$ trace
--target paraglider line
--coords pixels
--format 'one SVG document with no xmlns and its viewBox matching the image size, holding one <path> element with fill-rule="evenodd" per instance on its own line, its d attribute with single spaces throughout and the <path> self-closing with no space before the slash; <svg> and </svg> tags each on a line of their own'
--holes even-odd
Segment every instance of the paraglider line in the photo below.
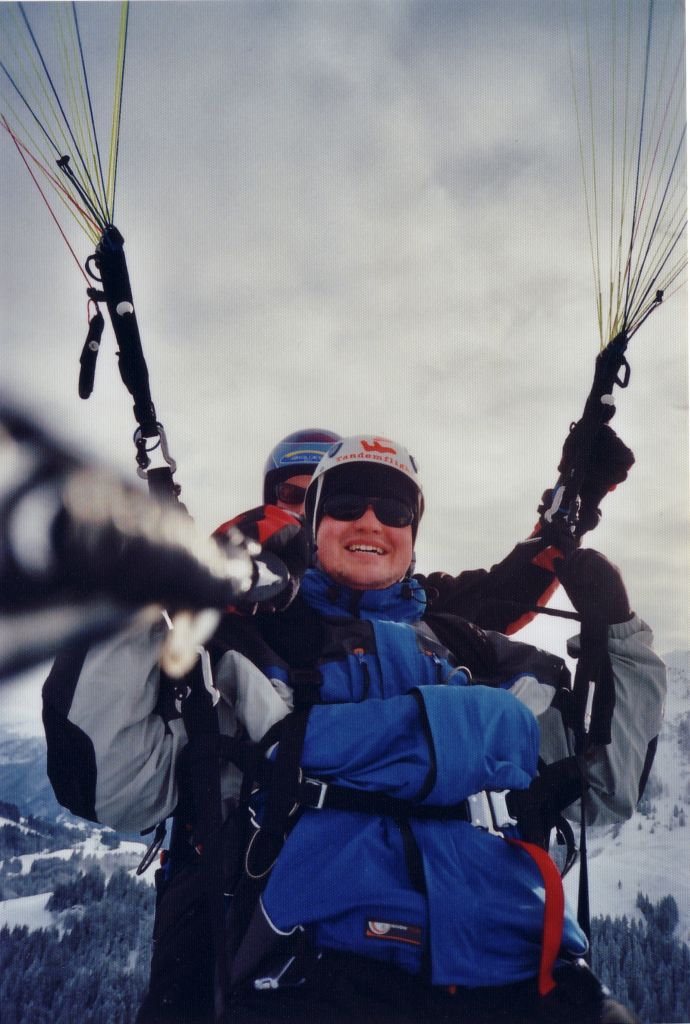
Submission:
<svg viewBox="0 0 690 1024">
<path fill-rule="evenodd" d="M 14 80 L 14 79 L 2 61 L 0 61 L 0 67 L 7 77 L 13 87 L 36 123 L 39 127 L 52 147 L 59 156 L 60 151 L 56 144 L 31 106 Z"/>
<path fill-rule="evenodd" d="M 65 112 L 40 48 L 34 34 L 25 11 L 23 3 L 19 3 L 18 7 L 44 70 L 47 79 L 57 103 L 77 154 L 84 170 L 86 179 L 94 195 L 94 199 L 100 208 L 100 203 L 86 164 L 77 143 L 68 118 Z M 101 209 L 100 216 L 104 223 L 108 222 L 107 212 Z M 83 190 L 79 188 L 80 195 L 86 201 Z M 89 203 L 89 208 L 95 213 L 93 206 Z M 73 174 L 71 179 L 76 182 Z"/>
<path fill-rule="evenodd" d="M 89 281 L 82 266 L 80 261 L 65 234 L 46 196 L 23 153 L 19 143 L 3 115 L 2 119 L 4 126 L 8 131 L 16 146 L 20 156 L 46 205 L 53 220 L 75 261 L 80 272 L 85 279 L 88 285 Z"/>
<path fill-rule="evenodd" d="M 629 330 L 628 335 L 630 339 L 644 323 L 655 309 L 661 304 L 663 293 L 660 291 L 650 305 L 644 312 L 644 314 L 634 326 Z"/>
<path fill-rule="evenodd" d="M 631 303 L 634 302 L 635 292 L 641 278 L 648 255 L 653 241 L 662 211 L 675 169 L 677 161 L 682 149 L 686 131 L 686 126 L 684 126 L 679 143 L 666 184 L 649 237 L 645 252 L 640 262 L 638 271 L 636 277 L 635 285 L 632 289 L 631 299 Z M 667 261 L 671 251 L 672 247 L 662 260 L 659 269 L 659 273 Z M 643 297 L 643 301 L 651 288 L 651 284 Z M 626 307 L 626 315 L 629 311 L 629 307 Z"/>
<path fill-rule="evenodd" d="M 93 110 L 89 80 L 87 74 L 84 54 L 82 44 L 77 15 L 76 4 L 73 0 L 72 7 L 75 28 L 81 62 L 89 109 L 96 151 L 99 173 L 104 197 L 106 197 L 106 207 L 107 201 L 100 151 Z"/>
<path fill-rule="evenodd" d="M 113 132 L 110 140 L 114 140 L 115 148 L 114 154 L 111 153 L 112 179 L 111 220 L 114 220 L 115 196 L 119 150 L 120 133 L 122 106 L 124 73 L 127 45 L 129 13 L 129 1 L 125 0 L 123 7 L 123 19 L 124 23 L 121 28 L 120 48 L 121 56 L 119 67 L 116 104 L 117 102 L 117 114 L 113 113 Z"/>
<path fill-rule="evenodd" d="M 86 223 L 91 226 L 95 235 L 100 234 L 101 227 L 75 199 L 58 178 L 54 176 L 16 135 L 9 126 L 3 115 L 3 125 L 12 138 L 15 144 L 25 155 L 29 157 L 51 183 L 62 195 L 64 201 L 68 202 L 75 208 Z"/>
<path fill-rule="evenodd" d="M 69 166 L 69 157 L 63 156 L 57 163 L 60 168 L 70 181 L 91 213 L 97 221 L 103 231 L 107 225 L 107 221 L 103 219 L 102 211 L 96 208 Z"/>
<path fill-rule="evenodd" d="M 646 298 L 649 294 L 659 278 L 663 269 L 675 247 L 680 240 L 687 226 L 687 219 L 681 226 L 656 273 L 650 282 L 636 308 L 635 313 L 631 315 L 630 319 L 633 320 L 639 313 L 643 305 Z"/>
<path fill-rule="evenodd" d="M 651 47 L 652 24 L 654 0 L 650 0 L 646 44 L 644 82 L 643 80 L 642 100 L 636 171 L 635 188 L 633 207 L 630 251 L 628 259 L 626 290 L 626 297 L 624 307 L 624 323 L 627 319 L 630 299 L 630 268 L 632 252 L 637 231 L 637 208 L 639 184 L 641 155 L 644 130 L 644 123 L 648 80 L 649 62 Z"/>
</svg>

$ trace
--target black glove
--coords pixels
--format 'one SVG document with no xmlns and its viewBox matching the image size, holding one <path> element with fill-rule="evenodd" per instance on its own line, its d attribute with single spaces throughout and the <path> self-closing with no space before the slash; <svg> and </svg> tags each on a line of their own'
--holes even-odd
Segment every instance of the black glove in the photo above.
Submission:
<svg viewBox="0 0 690 1024">
<path fill-rule="evenodd" d="M 265 567 L 269 575 L 280 577 L 281 583 L 265 583 L 261 575 L 248 594 L 242 596 L 239 607 L 254 605 L 261 611 L 280 611 L 288 607 L 297 594 L 301 580 L 311 561 L 311 548 L 303 518 L 289 511 L 274 505 L 263 505 L 247 511 L 219 527 L 212 535 L 223 545 L 228 529 L 232 528 L 246 538 L 261 545 L 261 552 L 256 559 L 258 564 Z"/>
<path fill-rule="evenodd" d="M 618 569 L 601 554 L 593 549 L 580 549 L 573 552 L 564 559 L 554 559 L 555 574 L 563 586 L 574 608 L 582 617 L 599 621 L 608 625 L 628 621 L 632 616 L 627 593 Z"/>
<path fill-rule="evenodd" d="M 582 795 L 582 783 L 579 769 L 575 757 L 569 757 L 549 765 L 542 764 L 539 771 L 526 790 L 511 790 L 507 796 L 507 804 L 510 812 L 517 820 L 524 839 L 548 849 L 551 830 L 556 827 L 563 811 Z"/>
<path fill-rule="evenodd" d="M 601 517 L 599 506 L 605 495 L 626 479 L 629 471 L 635 461 L 634 454 L 621 440 L 610 426 L 605 423 L 596 432 L 592 443 L 587 470 L 580 489 L 581 506 L 579 513 L 579 527 L 578 532 L 580 536 L 596 527 Z M 561 460 L 558 467 L 560 473 L 566 472 L 572 461 L 574 451 L 580 443 L 581 420 L 571 426 L 570 432 L 563 446 Z"/>
</svg>

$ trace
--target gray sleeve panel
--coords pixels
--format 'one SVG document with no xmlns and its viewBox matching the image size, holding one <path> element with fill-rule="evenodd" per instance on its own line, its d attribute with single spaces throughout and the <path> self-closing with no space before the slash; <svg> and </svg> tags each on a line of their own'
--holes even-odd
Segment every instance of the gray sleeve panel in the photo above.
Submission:
<svg viewBox="0 0 690 1024">
<path fill-rule="evenodd" d="M 98 821 L 121 831 L 141 831 L 150 828 L 170 815 L 178 804 L 177 765 L 179 756 L 188 740 L 182 717 L 163 717 L 159 710 L 160 673 L 158 663 L 166 628 L 162 621 L 152 626 L 134 625 L 114 638 L 89 650 L 72 697 L 68 718 L 92 743 L 96 763 L 95 808 Z M 238 689 L 255 687 L 258 670 L 244 657 L 224 658 L 218 668 L 216 682 L 222 696 L 216 708 L 221 733 L 235 735 L 239 724 L 234 705 Z M 237 769 L 229 763 L 222 771 L 221 790 L 225 808 L 238 799 L 241 777 Z M 259 673 L 264 684 L 284 709 L 267 679 Z"/>
<path fill-rule="evenodd" d="M 86 734 L 93 745 L 97 769 L 95 806 L 98 820 L 120 831 L 138 831 L 151 827 L 172 813 L 178 798 L 175 776 L 175 765 L 180 751 L 186 742 L 186 734 L 181 719 L 167 723 L 155 711 L 159 688 L 158 659 L 165 627 L 134 626 L 105 643 L 93 647 L 87 655 L 74 694 L 68 719 Z"/>
<path fill-rule="evenodd" d="M 278 680 L 271 680 L 244 655 L 232 650 L 224 654 L 216 667 L 216 685 L 228 707 L 233 707 L 237 721 L 245 728 L 251 740 L 257 743 L 275 723 L 281 720 L 293 710 L 292 691 Z M 232 729 L 231 735 L 235 735 L 236 725 Z"/>
<path fill-rule="evenodd" d="M 616 695 L 611 731 L 613 739 L 609 745 L 598 747 L 587 761 L 587 778 L 590 787 L 587 800 L 587 824 L 604 825 L 627 819 L 633 814 L 638 800 L 639 785 L 650 741 L 660 733 L 666 696 L 666 667 L 652 649 L 653 637 L 651 629 L 635 615 L 630 621 L 609 627 L 609 645 Z M 566 737 L 559 715 L 550 708 L 539 720 L 542 731 L 541 756 L 549 763 L 573 752 L 572 737 Z M 568 652 L 575 658 L 579 653 L 579 636 L 568 641 Z M 579 820 L 579 808 L 574 804 L 567 813 L 574 820 Z"/>
</svg>

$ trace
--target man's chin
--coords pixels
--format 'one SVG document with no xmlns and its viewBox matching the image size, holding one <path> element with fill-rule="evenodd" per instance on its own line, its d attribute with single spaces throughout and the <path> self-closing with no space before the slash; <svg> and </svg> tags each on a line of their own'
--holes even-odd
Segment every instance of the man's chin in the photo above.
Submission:
<svg viewBox="0 0 690 1024">
<path fill-rule="evenodd" d="M 350 575 L 346 573 L 341 573 L 336 581 L 354 590 L 374 590 L 385 589 L 391 586 L 397 581 L 398 577 L 391 577 L 390 575 L 369 577 L 363 574 Z"/>
<path fill-rule="evenodd" d="M 385 589 L 397 582 L 401 578 L 401 574 L 388 572 L 385 567 L 370 565 L 328 567 L 319 560 L 318 565 L 333 581 L 354 590 L 372 590 Z"/>
</svg>

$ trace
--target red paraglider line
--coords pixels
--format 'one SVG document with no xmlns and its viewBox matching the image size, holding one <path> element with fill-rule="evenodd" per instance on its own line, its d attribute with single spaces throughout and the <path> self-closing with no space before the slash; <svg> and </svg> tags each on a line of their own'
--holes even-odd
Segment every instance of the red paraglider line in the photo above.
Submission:
<svg viewBox="0 0 690 1024">
<path fill-rule="evenodd" d="M 57 228 L 66 244 L 88 286 L 90 286 L 89 280 L 73 248 L 63 230 L 45 194 L 31 168 L 24 154 L 23 147 L 8 124 L 4 116 L 2 118 L 3 125 L 10 135 L 18 151 L 20 156 L 40 193 Z M 68 199 L 74 202 L 67 192 L 66 194 Z M 79 209 L 78 204 L 73 203 Z"/>
<path fill-rule="evenodd" d="M 48 170 L 45 166 L 14 133 L 3 116 L 3 125 L 11 136 L 17 147 L 36 164 L 57 190 L 61 192 L 66 200 L 71 203 L 83 218 L 94 230 L 96 233 L 100 234 L 100 226 L 78 202 L 74 198 L 70 192 L 66 189 L 60 180 Z"/>
</svg>

